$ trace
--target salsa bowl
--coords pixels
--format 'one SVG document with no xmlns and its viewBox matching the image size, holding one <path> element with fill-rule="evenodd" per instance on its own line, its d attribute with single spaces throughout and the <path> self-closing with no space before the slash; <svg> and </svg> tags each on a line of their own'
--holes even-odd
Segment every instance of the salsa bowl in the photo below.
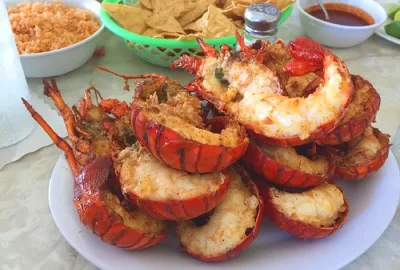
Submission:
<svg viewBox="0 0 400 270">
<path fill-rule="evenodd" d="M 351 26 L 335 24 L 318 19 L 305 11 L 309 7 L 318 4 L 316 0 L 297 0 L 296 3 L 299 13 L 300 23 L 307 36 L 316 41 L 328 47 L 341 48 L 345 48 L 357 45 L 363 42 L 373 35 L 376 30 L 387 20 L 387 14 L 383 7 L 374 0 L 332 0 L 326 1 L 323 3 L 341 3 L 351 5 L 359 8 L 363 10 L 373 17 L 375 23 L 367 26 Z"/>
</svg>

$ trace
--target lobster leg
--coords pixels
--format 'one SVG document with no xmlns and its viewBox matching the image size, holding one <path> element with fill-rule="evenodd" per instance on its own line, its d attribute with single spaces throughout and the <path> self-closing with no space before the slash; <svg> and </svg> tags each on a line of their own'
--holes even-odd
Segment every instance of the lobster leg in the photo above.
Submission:
<svg viewBox="0 0 400 270">
<path fill-rule="evenodd" d="M 56 81 L 52 79 L 51 84 L 47 81 L 43 79 L 44 89 L 44 94 L 52 99 L 55 105 L 59 111 L 64 120 L 69 138 L 72 139 L 70 138 L 76 137 L 76 132 L 74 127 L 75 125 L 75 121 L 74 116 L 71 110 L 65 103 L 57 86 Z"/>
<path fill-rule="evenodd" d="M 88 130 L 85 129 L 82 124 L 82 117 L 76 106 L 74 106 L 76 105 L 72 106 L 72 110 L 74 114 L 77 121 L 76 125 L 75 126 L 76 131 L 81 135 L 85 137 L 90 138 L 92 137 Z"/>
<path fill-rule="evenodd" d="M 235 35 L 240 48 L 241 53 L 243 54 L 245 58 L 250 58 L 255 57 L 256 61 L 261 64 L 263 63 L 265 56 L 267 53 L 267 46 L 268 42 L 266 41 L 262 41 L 261 44 L 261 48 L 256 51 L 258 52 L 254 55 L 253 49 L 252 46 L 247 46 L 245 43 L 244 37 L 241 35 L 236 31 Z"/>
<path fill-rule="evenodd" d="M 79 101 L 79 113 L 81 117 L 85 117 L 87 115 L 87 111 L 91 108 L 93 107 L 92 96 L 92 90 L 95 94 L 96 102 L 99 103 L 99 101 L 103 100 L 103 98 L 100 93 L 94 86 L 91 86 L 84 90 L 84 98 Z"/>
<path fill-rule="evenodd" d="M 235 34 L 235 35 L 241 51 L 243 51 L 248 50 L 248 46 L 246 45 L 245 44 L 244 37 L 242 35 L 241 36 L 237 30 Z"/>
<path fill-rule="evenodd" d="M 165 76 L 163 75 L 158 74 L 154 73 L 150 73 L 138 75 L 126 75 L 120 74 L 110 70 L 110 69 L 100 66 L 95 66 L 95 68 L 112 74 L 125 79 L 133 79 L 150 78 L 165 78 Z"/>
<path fill-rule="evenodd" d="M 261 64 L 263 64 L 265 57 L 267 53 L 267 44 L 269 43 L 265 42 L 262 42 L 261 48 L 258 51 L 255 57 L 256 61 Z"/>
<path fill-rule="evenodd" d="M 129 91 L 130 89 L 128 82 L 129 79 L 137 79 L 154 78 L 158 78 L 162 79 L 163 78 L 167 78 L 163 75 L 152 73 L 145 74 L 134 76 L 136 75 L 125 75 L 114 72 L 107 68 L 99 66 L 95 66 L 97 69 L 110 73 L 123 79 L 124 79 L 125 85 L 124 90 L 125 90 Z"/>
<path fill-rule="evenodd" d="M 215 48 L 205 43 L 202 39 L 198 38 L 196 38 L 196 40 L 199 44 L 202 51 L 205 55 L 207 57 L 218 57 L 218 53 Z"/>
<path fill-rule="evenodd" d="M 189 74 L 194 74 L 203 72 L 201 70 L 201 69 L 203 65 L 204 61 L 201 57 L 194 55 L 196 56 L 189 56 L 185 54 L 178 59 L 171 63 L 170 67 L 175 69 L 176 68 L 181 68 L 189 72 Z"/>
<path fill-rule="evenodd" d="M 59 149 L 63 150 L 66 156 L 68 163 L 72 170 L 74 176 L 77 176 L 79 172 L 77 164 L 77 161 L 75 157 L 71 146 L 62 138 L 55 133 L 55 132 L 42 117 L 41 115 L 36 112 L 33 108 L 25 99 L 21 98 L 23 103 L 32 116 L 35 120 L 43 129 L 49 136 Z"/>
<path fill-rule="evenodd" d="M 227 44 L 223 44 L 222 46 L 221 44 L 220 52 L 223 53 L 229 52 L 231 49 Z"/>
<path fill-rule="evenodd" d="M 93 105 L 91 97 L 91 92 L 94 91 L 97 103 L 99 103 L 99 98 L 101 102 L 102 99 L 103 101 L 103 98 L 100 93 L 94 86 L 91 86 L 86 89 L 85 88 L 84 95 L 87 106 L 89 106 Z"/>
<path fill-rule="evenodd" d="M 202 99 L 202 97 L 198 94 L 197 90 L 198 90 L 197 84 L 197 80 L 195 78 L 194 80 L 190 82 L 184 87 L 188 92 L 192 92 L 197 93 L 199 98 Z"/>
<path fill-rule="evenodd" d="M 71 140 L 75 149 L 75 154 L 79 164 L 83 166 L 85 166 L 89 162 L 92 157 L 90 151 L 91 150 L 90 141 L 93 137 L 91 133 L 86 129 L 82 123 L 82 117 L 76 106 L 71 106 L 77 121 L 75 125 L 75 128 L 76 132 L 81 136 L 72 138 Z M 85 105 L 80 104 L 83 106 Z"/>
<path fill-rule="evenodd" d="M 123 150 L 119 144 L 115 137 L 116 136 L 116 132 L 115 128 L 112 124 L 108 126 L 107 131 L 107 137 L 110 143 L 110 147 L 111 157 L 114 163 L 116 163 L 119 153 Z"/>
<path fill-rule="evenodd" d="M 103 110 L 108 113 L 110 113 L 113 115 L 117 118 L 119 118 L 129 113 L 130 109 L 127 103 L 125 102 L 121 102 L 116 99 L 102 99 L 99 104 L 99 107 Z"/>
</svg>

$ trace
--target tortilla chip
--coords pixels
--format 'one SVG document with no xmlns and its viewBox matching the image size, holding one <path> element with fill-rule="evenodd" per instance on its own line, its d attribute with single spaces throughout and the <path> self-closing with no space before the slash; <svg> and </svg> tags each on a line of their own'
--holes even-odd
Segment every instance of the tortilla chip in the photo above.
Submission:
<svg viewBox="0 0 400 270">
<path fill-rule="evenodd" d="M 261 2 L 270 3 L 274 5 L 279 9 L 282 11 L 284 10 L 290 5 L 294 3 L 294 0 L 228 0 L 231 1 L 237 5 L 247 5 L 247 6 L 254 3 L 259 3 Z"/>
<path fill-rule="evenodd" d="M 180 39 L 185 36 L 186 36 L 186 34 L 182 34 L 176 33 L 165 32 L 152 28 L 147 28 L 143 33 L 143 35 L 154 37 L 163 38 Z"/>
<path fill-rule="evenodd" d="M 124 28 L 129 31 L 140 34 L 146 29 L 146 20 L 151 16 L 151 12 L 147 10 L 131 6 L 119 4 L 103 3 L 102 8 L 116 21 Z"/>
<path fill-rule="evenodd" d="M 222 14 L 222 10 L 218 8 L 214 5 L 210 5 L 207 12 L 197 21 L 186 26 L 184 29 L 188 31 L 201 32 L 205 38 L 214 38 L 234 35 L 237 29 L 233 21 Z"/>
<path fill-rule="evenodd" d="M 236 1 L 234 0 L 225 0 L 224 2 L 223 0 L 223 4 L 222 8 L 225 9 L 232 5 L 232 2 Z"/>
<path fill-rule="evenodd" d="M 223 10 L 223 14 L 230 18 L 234 19 L 235 20 L 239 18 L 237 17 L 244 17 L 244 13 L 246 9 L 250 4 L 263 2 L 270 3 L 276 6 L 282 11 L 288 7 L 289 5 L 293 3 L 293 0 L 227 0 L 225 3 Z"/>
<path fill-rule="evenodd" d="M 151 9 L 149 10 L 153 9 L 152 0 L 140 0 L 140 3 L 145 7 L 148 9 Z"/>
<path fill-rule="evenodd" d="M 127 0 L 122 4 L 129 6 L 139 8 L 146 9 L 146 8 L 142 3 L 141 1 L 131 0 Z"/>
<path fill-rule="evenodd" d="M 183 34 L 185 33 L 178 21 L 173 17 L 169 16 L 163 16 L 160 14 L 156 14 L 149 17 L 146 22 L 149 27 L 159 30 L 160 32 L 175 33 L 179 33 Z"/>
<path fill-rule="evenodd" d="M 146 29 L 142 32 L 142 35 L 147 36 L 154 37 L 160 35 L 160 31 L 156 29 L 150 27 Z"/>
<path fill-rule="evenodd" d="M 200 38 L 205 39 L 204 35 L 203 35 L 200 33 L 191 33 L 193 34 L 188 34 L 179 36 L 177 39 L 180 40 L 196 40 L 196 38 Z"/>
<path fill-rule="evenodd" d="M 235 26 L 239 29 L 242 29 L 244 25 L 244 22 L 241 20 L 235 20 L 234 22 Z"/>
<path fill-rule="evenodd" d="M 247 5 L 247 6 L 254 3 L 261 2 L 268 2 L 268 0 L 257 0 L 259 1 L 255 0 L 231 0 L 231 4 L 232 3 L 236 5 L 240 4 L 241 5 Z"/>
<path fill-rule="evenodd" d="M 196 5 L 196 0 L 184 0 L 184 10 L 182 14 L 180 15 L 183 15 L 190 11 L 191 11 L 195 9 L 197 4 Z"/>
<path fill-rule="evenodd" d="M 216 0 L 214 3 L 217 7 L 222 9 L 227 1 L 231 1 L 229 0 Z"/>
<path fill-rule="evenodd" d="M 248 6 L 249 5 L 237 4 L 233 2 L 232 3 L 232 4 L 224 9 L 223 12 L 224 15 L 235 20 L 240 19 L 238 18 L 243 18 L 244 16 L 245 11 Z"/>
<path fill-rule="evenodd" d="M 198 37 L 204 38 L 203 37 L 200 33 L 188 34 L 171 33 L 163 32 L 159 30 L 152 28 L 147 28 L 143 33 L 143 35 L 152 37 L 161 38 L 171 39 L 182 40 L 194 40 Z"/>
<path fill-rule="evenodd" d="M 237 5 L 247 5 L 247 6 L 252 4 L 255 3 L 260 3 L 262 2 L 267 3 L 271 1 L 269 0 L 229 0 L 233 3 Z M 274 0 L 277 1 L 283 1 L 281 0 Z M 285 1 L 287 0 L 282 0 Z"/>
<path fill-rule="evenodd" d="M 193 22 L 202 16 L 207 10 L 209 5 L 213 4 L 217 1 L 215 0 L 199 0 L 195 1 L 196 5 L 194 9 L 184 14 L 179 18 L 178 19 L 179 22 L 183 27 Z"/>
<path fill-rule="evenodd" d="M 140 2 L 135 3 L 137 4 L 131 5 L 130 6 L 142 9 L 148 9 Z"/>
<path fill-rule="evenodd" d="M 185 1 L 183 0 L 152 0 L 153 14 L 160 14 L 162 13 L 167 15 L 165 16 L 171 16 L 175 18 L 179 17 L 182 13 L 184 11 L 185 5 Z"/>
</svg>

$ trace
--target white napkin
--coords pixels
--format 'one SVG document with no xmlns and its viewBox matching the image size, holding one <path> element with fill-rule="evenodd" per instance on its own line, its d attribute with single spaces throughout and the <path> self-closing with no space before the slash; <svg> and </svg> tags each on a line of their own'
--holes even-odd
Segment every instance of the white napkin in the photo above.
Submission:
<svg viewBox="0 0 400 270">
<path fill-rule="evenodd" d="M 2 169 L 5 165 L 16 161 L 25 155 L 29 153 L 34 152 L 41 148 L 52 144 L 52 141 L 42 129 L 39 125 L 36 125 L 34 129 L 30 135 L 26 138 L 20 142 L 14 145 L 4 148 L 0 149 L 0 169 Z M 63 137 L 67 137 L 66 129 L 62 117 L 58 115 L 56 111 L 51 109 L 49 105 L 39 98 L 35 93 L 31 93 L 31 102 L 30 102 L 33 107 L 45 120 L 56 132 L 59 136 Z"/>
</svg>

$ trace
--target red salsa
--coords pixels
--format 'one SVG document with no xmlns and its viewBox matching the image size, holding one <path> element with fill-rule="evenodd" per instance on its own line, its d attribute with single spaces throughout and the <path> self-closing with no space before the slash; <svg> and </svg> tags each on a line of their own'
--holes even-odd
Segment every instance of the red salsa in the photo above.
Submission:
<svg viewBox="0 0 400 270">
<path fill-rule="evenodd" d="M 350 5 L 339 3 L 326 3 L 325 6 L 329 14 L 330 20 L 326 20 L 325 16 L 319 5 L 315 5 L 310 7 L 306 9 L 306 12 L 315 17 L 321 20 L 336 24 L 350 26 L 365 26 L 370 25 L 375 23 L 375 22 L 371 15 L 359 8 Z"/>
</svg>

